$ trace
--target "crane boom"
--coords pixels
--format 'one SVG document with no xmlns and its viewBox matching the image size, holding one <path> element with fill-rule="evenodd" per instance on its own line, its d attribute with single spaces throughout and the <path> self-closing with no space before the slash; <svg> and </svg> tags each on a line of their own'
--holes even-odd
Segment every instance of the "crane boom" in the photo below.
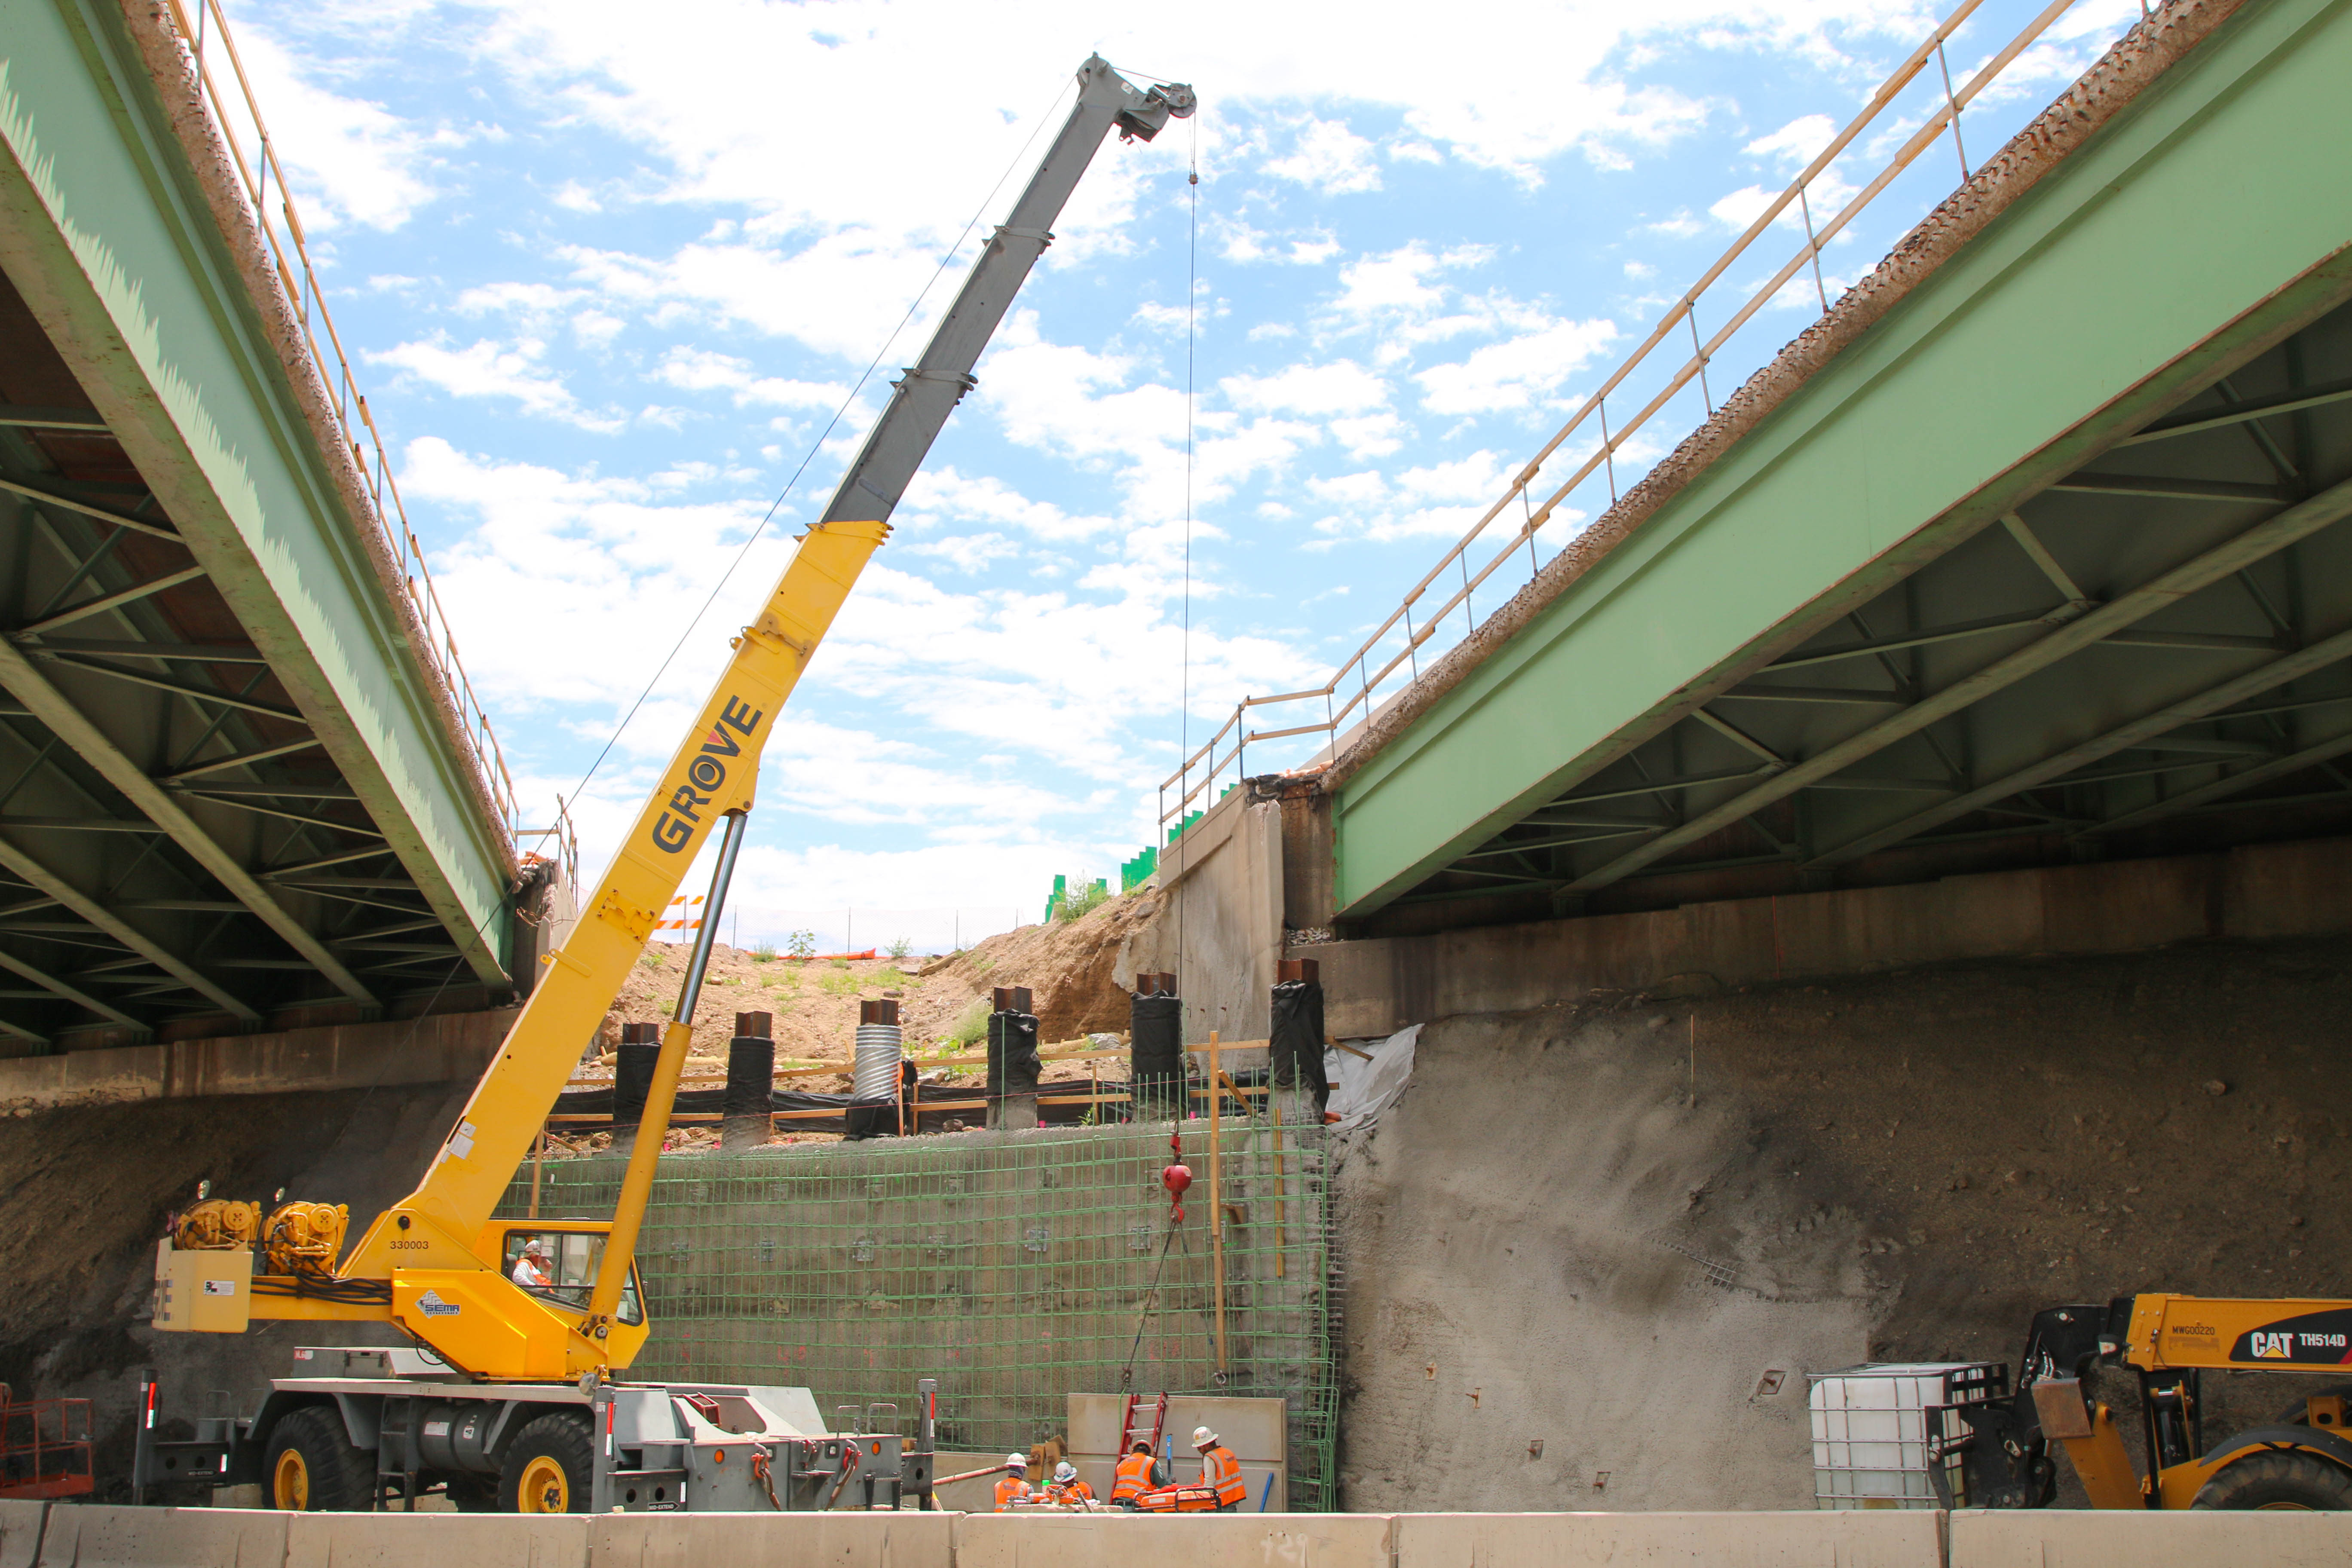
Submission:
<svg viewBox="0 0 2352 1568">
<path fill-rule="evenodd" d="M 893 511 L 956 404 L 974 384 L 972 369 L 1046 244 L 1058 214 L 1107 133 L 1147 139 L 1195 107 L 1189 87 L 1136 89 L 1097 56 L 1079 68 L 1077 100 L 1003 225 L 996 228 L 918 363 L 895 382 L 892 398 L 756 616 L 734 640 L 730 661 L 555 954 L 415 1191 L 380 1215 L 338 1268 L 330 1268 L 342 1222 L 321 1205 L 290 1204 L 268 1218 L 216 1213 L 178 1228 L 184 1263 L 198 1263 L 194 1248 L 264 1246 L 266 1270 L 251 1280 L 251 1317 L 393 1321 L 447 1363 L 486 1380 L 593 1377 L 628 1364 L 647 1330 L 627 1292 L 636 1237 L 691 1035 L 691 1016 L 764 749 L 778 715 L 873 552 L 887 538 Z M 568 1232 L 595 1245 L 593 1286 L 583 1301 L 530 1290 L 509 1277 L 491 1217 L 509 1184 L 686 873 L 719 829 L 727 837 L 673 1021 L 666 1026 L 642 1126 L 610 1225 L 570 1221 Z M 173 1274 L 184 1294 L 216 1295 L 235 1272 L 200 1267 Z M 159 1310 L 158 1328 L 243 1328 L 244 1313 L 199 1323 Z M 280 1245 L 281 1219 L 299 1209 L 305 1248 Z"/>
</svg>

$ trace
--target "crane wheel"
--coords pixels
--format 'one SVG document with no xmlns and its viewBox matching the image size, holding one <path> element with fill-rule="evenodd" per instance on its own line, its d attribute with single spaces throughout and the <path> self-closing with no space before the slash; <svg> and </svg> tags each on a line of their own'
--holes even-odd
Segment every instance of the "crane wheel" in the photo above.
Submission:
<svg viewBox="0 0 2352 1568">
<path fill-rule="evenodd" d="M 529 1513 L 583 1513 L 589 1510 L 593 1452 L 587 1421 L 577 1416 L 562 1413 L 541 1415 L 524 1426 L 507 1451 L 499 1479 L 499 1504 L 501 1511 Z"/>
<path fill-rule="evenodd" d="M 2198 1510 L 2352 1510 L 2352 1471 L 2336 1462 L 2300 1449 L 2257 1451 L 2227 1465 L 2200 1489 L 2190 1506 Z"/>
<path fill-rule="evenodd" d="M 339 1413 L 333 1406 L 307 1405 L 289 1413 L 275 1425 L 265 1454 L 264 1471 L 271 1508 L 291 1511 L 356 1510 L 368 1507 L 376 1479 L 375 1457 L 350 1443 Z"/>
</svg>

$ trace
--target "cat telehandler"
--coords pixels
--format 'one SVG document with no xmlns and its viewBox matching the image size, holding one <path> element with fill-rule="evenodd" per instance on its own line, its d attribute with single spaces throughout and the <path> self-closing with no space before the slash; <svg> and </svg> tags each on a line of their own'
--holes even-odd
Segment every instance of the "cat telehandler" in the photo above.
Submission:
<svg viewBox="0 0 2352 1568">
<path fill-rule="evenodd" d="M 918 363 L 895 383 L 892 398 L 756 616 L 732 642 L 732 658 L 601 879 L 583 893 L 583 915 L 547 966 L 418 1187 L 382 1214 L 345 1255 L 346 1207 L 298 1200 L 273 1206 L 201 1194 L 158 1245 L 153 1327 L 169 1331 L 239 1332 L 257 1321 L 384 1323 L 405 1342 L 384 1347 L 296 1349 L 296 1375 L 278 1380 L 254 1416 L 204 1418 L 194 1440 L 164 1440 L 154 1378 L 142 1384 L 132 1486 L 142 1499 L 159 1483 L 259 1484 L 269 1506 L 294 1510 L 372 1508 L 437 1489 L 459 1508 L 536 1512 L 895 1506 L 907 1492 L 929 1500 L 936 1385 L 924 1379 L 911 1449 L 890 1407 L 868 1407 L 857 1430 L 830 1431 L 807 1389 L 635 1384 L 620 1380 L 651 1331 L 633 1258 L 691 1032 L 690 1024 L 744 832 L 761 750 L 799 677 L 888 529 L 889 518 L 950 413 L 1086 167 L 1110 132 L 1147 140 L 1195 108 L 1189 86 L 1134 87 L 1097 56 L 1078 69 L 1076 102 L 1003 225 L 996 228 Z M 713 834 L 720 835 L 710 892 L 610 1221 L 500 1221 L 494 1213 L 586 1044 L 593 1038 L 664 910 Z"/>
<path fill-rule="evenodd" d="M 2095 1508 L 2352 1510 L 2352 1439 L 2342 1431 L 2352 1407 L 2352 1380 L 2309 1394 L 2268 1424 L 2209 1443 L 2204 1429 L 2201 1377 L 2209 1372 L 2318 1373 L 2352 1364 L 2352 1300 L 2215 1299 L 2154 1293 L 2119 1298 L 2105 1305 L 2053 1306 L 2033 1319 L 2014 1392 L 1928 1409 L 1930 1476 L 1945 1506 L 2027 1508 L 2049 1506 L 2057 1483 L 2052 1445 L 2064 1450 Z M 2086 1376 L 2098 1366 L 2126 1368 L 2137 1375 L 2143 1426 L 2139 1467 L 2109 1406 L 2090 1397 Z"/>
</svg>

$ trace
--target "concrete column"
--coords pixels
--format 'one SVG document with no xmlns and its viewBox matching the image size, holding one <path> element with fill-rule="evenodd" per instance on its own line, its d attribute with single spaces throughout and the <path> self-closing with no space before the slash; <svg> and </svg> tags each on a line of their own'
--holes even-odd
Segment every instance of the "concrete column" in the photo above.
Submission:
<svg viewBox="0 0 2352 1568">
<path fill-rule="evenodd" d="M 1037 1053 L 1038 1021 L 1034 1015 L 1031 991 L 1025 987 L 998 987 L 993 990 L 994 1011 L 989 1020 L 988 1052 L 988 1125 L 991 1129 L 1019 1131 L 1038 1126 L 1037 1087 L 1041 1068 Z"/>
<path fill-rule="evenodd" d="M 730 1042 L 720 1145 L 723 1152 L 739 1152 L 765 1146 L 773 1131 L 772 1094 L 774 1078 L 774 1048 L 772 1014 L 763 1012 L 736 1014 L 734 1035 Z"/>
<path fill-rule="evenodd" d="M 611 1152 L 625 1155 L 634 1148 L 660 1050 L 660 1025 L 652 1023 L 624 1024 L 622 1040 L 616 1053 Z"/>
</svg>

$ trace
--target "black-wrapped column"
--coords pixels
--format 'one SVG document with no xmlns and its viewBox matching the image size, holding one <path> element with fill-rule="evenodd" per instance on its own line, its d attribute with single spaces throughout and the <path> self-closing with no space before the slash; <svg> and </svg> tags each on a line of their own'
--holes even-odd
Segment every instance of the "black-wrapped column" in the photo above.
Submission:
<svg viewBox="0 0 2352 1568">
<path fill-rule="evenodd" d="M 1186 1114 L 1186 1065 L 1181 1038 L 1181 1003 L 1172 973 L 1139 973 L 1130 1001 L 1130 1117 L 1136 1121 L 1180 1119 Z"/>
<path fill-rule="evenodd" d="M 625 1155 L 634 1149 L 660 1050 L 660 1025 L 650 1023 L 624 1024 L 622 1040 L 616 1051 L 611 1152 Z"/>
<path fill-rule="evenodd" d="M 1325 1068 L 1324 997 L 1315 960 L 1280 960 L 1277 963 L 1277 982 L 1272 989 L 1270 1046 L 1272 1080 L 1276 1087 L 1303 1091 L 1311 1096 L 1318 1121 L 1330 1094 Z"/>
<path fill-rule="evenodd" d="M 733 1037 L 730 1041 L 720 1144 L 722 1152 L 739 1152 L 764 1147 L 772 1134 L 772 1099 L 774 1078 L 774 1047 L 772 1015 L 766 1012 L 737 1013 Z"/>
<path fill-rule="evenodd" d="M 1038 1022 L 1032 1010 L 1032 994 L 1027 987 L 994 987 L 992 1011 L 988 1024 L 988 1127 L 1018 1131 L 1038 1126 L 1037 1090 L 1042 1067 L 1038 1055 Z"/>
</svg>

